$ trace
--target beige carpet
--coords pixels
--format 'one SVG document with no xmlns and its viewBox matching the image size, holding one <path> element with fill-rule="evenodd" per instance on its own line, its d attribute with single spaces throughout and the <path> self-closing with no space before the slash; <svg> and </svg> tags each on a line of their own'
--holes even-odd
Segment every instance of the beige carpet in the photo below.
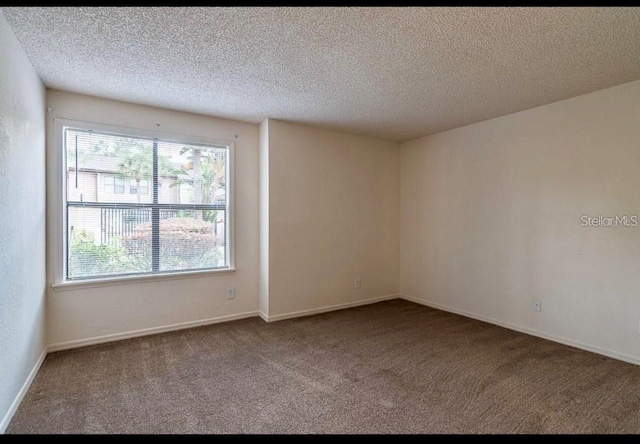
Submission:
<svg viewBox="0 0 640 444">
<path fill-rule="evenodd" d="M 254 318 L 50 354 L 10 425 L 7 433 L 640 433 L 640 367 L 398 299 L 357 308 L 268 324 Z"/>
</svg>

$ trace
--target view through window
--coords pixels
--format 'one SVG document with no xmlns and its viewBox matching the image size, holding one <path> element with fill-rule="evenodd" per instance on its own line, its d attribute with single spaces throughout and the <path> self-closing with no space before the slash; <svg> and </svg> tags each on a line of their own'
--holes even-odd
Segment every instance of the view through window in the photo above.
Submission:
<svg viewBox="0 0 640 444">
<path fill-rule="evenodd" d="M 225 146 L 177 143 L 155 139 L 105 133 L 65 127 L 63 131 L 66 157 L 66 277 L 70 280 L 114 276 L 225 268 L 229 268 L 228 231 L 229 222 L 228 205 L 229 148 Z"/>
</svg>

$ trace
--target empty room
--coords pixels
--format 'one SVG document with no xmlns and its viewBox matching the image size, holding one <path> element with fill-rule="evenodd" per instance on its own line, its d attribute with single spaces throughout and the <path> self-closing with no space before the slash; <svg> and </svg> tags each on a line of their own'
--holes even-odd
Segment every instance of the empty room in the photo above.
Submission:
<svg viewBox="0 0 640 444">
<path fill-rule="evenodd" d="M 1 7 L 0 12 L 0 346 L 0 434 L 640 434 L 640 8 L 346 7 Z"/>
</svg>

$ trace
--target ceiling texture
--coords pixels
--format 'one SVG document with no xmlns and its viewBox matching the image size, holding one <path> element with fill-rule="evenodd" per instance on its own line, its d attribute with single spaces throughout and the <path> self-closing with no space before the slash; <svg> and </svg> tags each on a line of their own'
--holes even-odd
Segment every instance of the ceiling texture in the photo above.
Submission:
<svg viewBox="0 0 640 444">
<path fill-rule="evenodd" d="M 640 79 L 640 8 L 179 8 L 36 8 L 6 7 L 1 9 L 46 87 L 125 101 L 257 123 L 268 117 L 399 141 L 419 137 Z"/>
</svg>

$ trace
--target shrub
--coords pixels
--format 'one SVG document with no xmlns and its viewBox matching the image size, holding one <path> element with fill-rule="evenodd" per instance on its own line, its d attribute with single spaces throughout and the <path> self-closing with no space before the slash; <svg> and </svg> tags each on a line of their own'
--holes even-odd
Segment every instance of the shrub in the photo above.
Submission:
<svg viewBox="0 0 640 444">
<path fill-rule="evenodd" d="M 122 247 L 116 243 L 107 245 L 99 245 L 95 243 L 95 239 L 93 233 L 85 230 L 78 230 L 71 239 L 69 247 L 69 252 L 68 273 L 70 277 L 94 276 L 125 272 L 138 271 L 136 268 L 132 269 L 133 264 L 127 256 L 127 252 Z"/>
<path fill-rule="evenodd" d="M 176 217 L 160 221 L 160 270 L 166 270 L 198 268 L 217 265 L 218 255 L 213 223 L 188 217 Z M 150 222 L 137 225 L 131 235 L 123 237 L 122 241 L 128 255 L 150 261 L 152 249 L 152 226 Z"/>
</svg>

